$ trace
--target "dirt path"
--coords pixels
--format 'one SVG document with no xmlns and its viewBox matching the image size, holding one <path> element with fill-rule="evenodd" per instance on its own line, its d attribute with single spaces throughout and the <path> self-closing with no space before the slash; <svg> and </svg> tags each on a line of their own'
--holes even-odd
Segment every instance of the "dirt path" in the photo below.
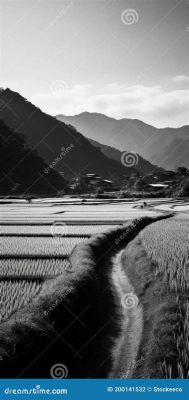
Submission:
<svg viewBox="0 0 189 400">
<path fill-rule="evenodd" d="M 137 358 L 138 351 L 143 329 L 143 311 L 142 306 L 138 302 L 138 298 L 134 293 L 134 289 L 128 278 L 122 268 L 121 258 L 124 250 L 121 250 L 113 259 L 112 279 L 112 283 L 115 289 L 115 300 L 120 311 L 120 320 L 121 332 L 115 343 L 113 354 L 113 366 L 110 374 L 110 378 L 131 378 L 134 370 L 140 362 Z"/>
</svg>

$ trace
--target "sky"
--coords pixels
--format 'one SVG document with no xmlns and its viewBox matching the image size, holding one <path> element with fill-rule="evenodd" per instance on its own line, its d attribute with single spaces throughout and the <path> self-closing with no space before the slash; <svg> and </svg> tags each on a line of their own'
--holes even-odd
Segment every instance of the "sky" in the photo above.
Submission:
<svg viewBox="0 0 189 400">
<path fill-rule="evenodd" d="M 114 118 L 136 118 L 158 127 L 176 127 L 189 124 L 189 55 L 188 51 L 189 37 L 189 3 L 185 0 L 63 0 L 0 0 L 1 20 L 0 29 L 1 39 L 0 86 L 9 87 L 19 93 L 46 112 L 52 115 L 62 114 L 73 115 L 86 111 L 103 113 Z"/>
</svg>

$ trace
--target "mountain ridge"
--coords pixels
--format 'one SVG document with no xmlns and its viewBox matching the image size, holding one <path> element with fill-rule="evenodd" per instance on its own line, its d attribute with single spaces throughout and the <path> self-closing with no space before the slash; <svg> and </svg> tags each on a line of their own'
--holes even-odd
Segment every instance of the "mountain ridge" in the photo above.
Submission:
<svg viewBox="0 0 189 400">
<path fill-rule="evenodd" d="M 189 167 L 189 157 L 180 158 L 180 152 L 173 150 L 171 143 L 176 139 L 187 140 L 189 141 L 189 126 L 187 125 L 177 128 L 156 128 L 137 119 L 115 119 L 100 113 L 93 113 L 85 112 L 71 117 L 58 114 L 56 118 L 72 125 L 83 132 L 86 137 L 106 145 L 108 144 L 120 151 L 124 151 L 126 149 L 140 154 L 140 156 L 152 163 L 166 169 L 176 169 L 181 164 L 181 166 Z M 167 147 L 167 156 L 165 157 L 164 148 Z M 185 145 L 189 145 L 187 141 Z"/>
<path fill-rule="evenodd" d="M 26 144 L 25 139 L 19 132 L 13 132 L 1 119 L 0 122 L 0 194 L 9 195 L 21 194 L 26 196 L 31 194 L 46 195 L 55 195 L 60 190 L 66 189 L 67 183 L 64 178 L 55 171 L 51 169 L 45 176 L 45 170 L 47 166 L 41 157 Z"/>
<path fill-rule="evenodd" d="M 26 142 L 30 145 L 33 150 L 37 149 L 39 155 L 48 165 L 54 163 L 54 169 L 58 172 L 64 174 L 65 179 L 69 180 L 79 175 L 94 172 L 104 178 L 108 178 L 113 175 L 117 176 L 124 175 L 129 176 L 137 171 L 135 167 L 126 167 L 119 161 L 112 160 L 104 155 L 101 150 L 93 146 L 85 136 L 74 128 L 69 126 L 53 117 L 45 113 L 38 108 L 18 93 L 14 92 L 9 89 L 2 89 L 0 93 L 0 117 L 9 128 L 24 135 Z M 67 149 L 72 143 L 72 150 L 66 153 L 66 155 L 61 157 L 62 148 Z"/>
</svg>

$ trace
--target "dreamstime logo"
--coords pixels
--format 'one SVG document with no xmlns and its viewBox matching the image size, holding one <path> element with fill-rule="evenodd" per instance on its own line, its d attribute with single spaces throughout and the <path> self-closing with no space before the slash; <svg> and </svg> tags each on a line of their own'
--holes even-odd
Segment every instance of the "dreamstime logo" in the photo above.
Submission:
<svg viewBox="0 0 189 400">
<path fill-rule="evenodd" d="M 122 153 L 121 158 L 121 163 L 126 167 L 132 167 L 137 165 L 138 163 L 138 157 L 137 153 L 133 152 L 128 152 L 126 151 Z"/>
<path fill-rule="evenodd" d="M 69 152 L 74 148 L 74 144 L 72 142 L 69 146 L 65 147 L 61 147 L 61 152 L 57 158 L 56 156 L 56 159 L 44 169 L 44 173 L 47 174 L 48 174 L 51 169 L 54 169 L 57 164 L 61 161 L 63 157 L 66 157 Z"/>
<path fill-rule="evenodd" d="M 68 374 L 68 370 L 65 364 L 64 364 L 58 363 L 60 364 L 56 364 L 52 366 L 50 370 L 50 374 L 53 379 L 60 379 L 67 378 Z"/>
<path fill-rule="evenodd" d="M 125 374 L 121 376 L 122 379 L 129 378 L 129 377 L 131 374 L 132 373 L 135 371 L 138 366 L 142 365 L 142 364 L 145 360 L 144 356 L 143 358 L 142 356 L 140 359 L 135 362 L 131 362 L 130 368 L 127 370 Z"/>
<path fill-rule="evenodd" d="M 50 230 L 52 236 L 59 237 L 64 236 L 68 234 L 68 227 L 65 223 L 57 221 L 56 221 L 51 225 Z"/>
<path fill-rule="evenodd" d="M 131 226 L 130 226 L 124 231 L 123 232 L 119 237 L 115 239 L 115 244 L 117 245 L 121 244 L 119 243 L 126 238 L 130 232 L 132 232 L 136 227 L 138 223 L 138 221 L 134 221 Z"/>
<path fill-rule="evenodd" d="M 138 301 L 139 301 L 137 296 L 132 292 L 130 293 L 128 293 L 122 296 L 121 301 L 122 307 L 124 308 L 131 309 L 137 307 L 138 303 Z"/>
<path fill-rule="evenodd" d="M 54 303 L 52 304 L 51 305 L 48 309 L 44 311 L 44 316 L 47 317 L 61 302 L 72 292 L 73 288 L 72 286 L 70 289 L 66 290 L 64 294 L 63 295 L 59 295 Z"/>
<path fill-rule="evenodd" d="M 138 22 L 139 18 L 139 16 L 136 10 L 134 9 L 126 9 L 122 12 L 121 16 L 121 20 L 125 25 L 129 25 L 136 24 Z"/>
<path fill-rule="evenodd" d="M 59 95 L 60 95 L 65 92 L 68 86 L 66 82 L 62 80 L 55 80 L 57 81 L 53 81 L 51 85 L 51 90 L 52 94 Z"/>
</svg>

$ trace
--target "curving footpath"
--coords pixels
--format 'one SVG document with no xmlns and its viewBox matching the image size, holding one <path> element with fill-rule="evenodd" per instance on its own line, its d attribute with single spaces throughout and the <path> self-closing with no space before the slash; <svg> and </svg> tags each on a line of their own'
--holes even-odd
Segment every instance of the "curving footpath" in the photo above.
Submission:
<svg viewBox="0 0 189 400">
<path fill-rule="evenodd" d="M 108 377 L 127 378 L 131 377 L 138 364 L 137 359 L 139 346 L 143 332 L 143 311 L 134 292 L 134 288 L 122 268 L 122 254 L 127 244 L 133 240 L 144 227 L 160 219 L 171 217 L 171 214 L 154 217 L 145 217 L 128 223 L 121 227 L 108 232 L 96 235 L 86 242 L 77 246 L 70 257 L 71 269 L 59 277 L 47 282 L 39 297 L 35 298 L 28 306 L 12 315 L 10 319 L 0 325 L 0 376 L 8 378 L 49 378 L 52 367 L 59 363 L 65 367 L 69 378 L 104 378 Z"/>
<path fill-rule="evenodd" d="M 112 284 L 115 289 L 115 299 L 117 306 L 120 311 L 120 324 L 121 330 L 115 342 L 113 352 L 113 363 L 112 370 L 110 374 L 110 378 L 131 378 L 137 364 L 137 357 L 143 329 L 143 310 L 142 305 L 138 304 L 138 298 L 134 292 L 134 288 L 122 268 L 122 257 L 123 249 L 114 258 L 113 262 L 112 277 Z"/>
</svg>

